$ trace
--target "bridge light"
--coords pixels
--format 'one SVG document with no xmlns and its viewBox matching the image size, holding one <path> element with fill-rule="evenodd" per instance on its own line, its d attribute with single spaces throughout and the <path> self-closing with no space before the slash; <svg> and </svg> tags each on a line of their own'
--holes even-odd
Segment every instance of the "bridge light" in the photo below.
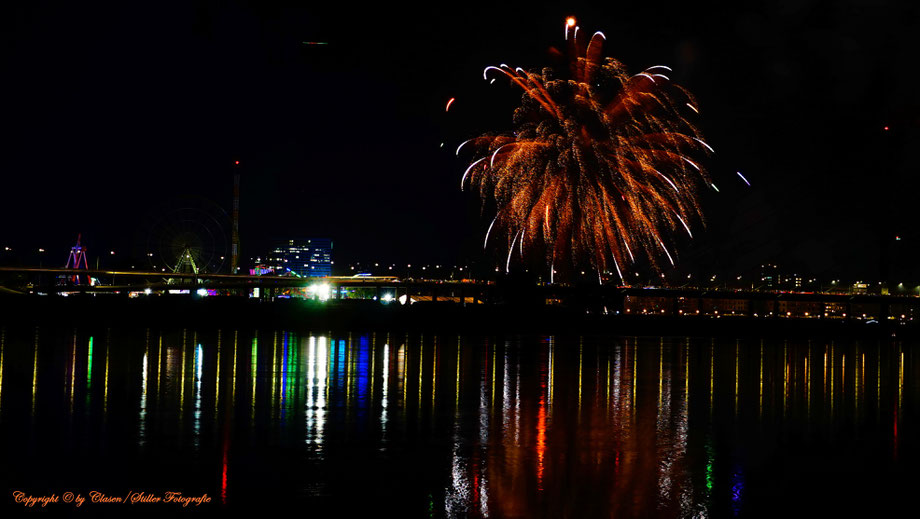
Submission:
<svg viewBox="0 0 920 519">
<path fill-rule="evenodd" d="M 321 301 L 327 301 L 330 297 L 330 285 L 324 283 L 322 284 L 313 284 L 308 287 L 308 293 L 312 295 Z"/>
</svg>

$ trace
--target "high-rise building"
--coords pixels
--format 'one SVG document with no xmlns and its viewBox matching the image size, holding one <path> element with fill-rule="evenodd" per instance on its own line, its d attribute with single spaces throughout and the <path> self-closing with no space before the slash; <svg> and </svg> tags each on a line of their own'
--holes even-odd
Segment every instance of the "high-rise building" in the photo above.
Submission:
<svg viewBox="0 0 920 519">
<path fill-rule="evenodd" d="M 762 286 L 767 289 L 771 289 L 775 288 L 781 284 L 780 273 L 777 265 L 770 263 L 772 264 L 765 264 L 761 266 L 761 278 Z"/>
<path fill-rule="evenodd" d="M 276 275 L 283 275 L 289 273 L 302 277 L 319 277 L 332 276 L 332 254 L 333 244 L 331 239 L 317 239 L 294 239 L 286 240 L 274 248 L 268 256 L 266 266 L 273 268 Z"/>
</svg>

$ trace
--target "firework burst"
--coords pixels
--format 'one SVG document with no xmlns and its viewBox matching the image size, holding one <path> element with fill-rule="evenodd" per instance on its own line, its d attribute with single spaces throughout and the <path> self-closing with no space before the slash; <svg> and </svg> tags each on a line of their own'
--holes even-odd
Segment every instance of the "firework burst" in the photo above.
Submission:
<svg viewBox="0 0 920 519">
<path fill-rule="evenodd" d="M 621 62 L 601 56 L 605 36 L 597 31 L 585 45 L 577 26 L 566 20 L 566 37 L 569 50 L 569 79 L 557 79 L 549 67 L 537 73 L 503 65 L 486 67 L 483 79 L 504 77 L 523 90 L 522 103 L 514 112 L 512 134 L 485 135 L 462 142 L 456 153 L 475 153 L 461 180 L 461 187 L 479 191 L 485 207 L 493 202 L 497 211 L 484 238 L 484 247 L 493 247 L 505 254 L 504 269 L 509 270 L 513 260 L 544 258 L 551 275 L 589 268 L 598 273 L 616 272 L 622 280 L 624 273 L 643 258 L 657 271 L 665 260 L 674 265 L 674 234 L 686 232 L 692 239 L 691 224 L 703 221 L 698 202 L 698 185 L 709 180 L 698 158 L 713 152 L 691 120 L 699 111 L 691 94 L 668 79 L 669 67 L 659 65 L 630 76 Z"/>
</svg>

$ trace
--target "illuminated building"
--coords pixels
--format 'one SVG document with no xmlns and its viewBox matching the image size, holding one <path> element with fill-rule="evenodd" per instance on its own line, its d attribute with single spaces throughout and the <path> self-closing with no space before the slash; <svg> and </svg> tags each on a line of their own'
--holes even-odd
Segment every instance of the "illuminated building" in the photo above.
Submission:
<svg viewBox="0 0 920 519">
<path fill-rule="evenodd" d="M 254 267 L 249 270 L 249 274 L 252 276 L 271 275 L 275 274 L 273 269 L 261 263 L 257 263 Z"/>
<path fill-rule="evenodd" d="M 332 254 L 333 244 L 331 239 L 309 239 L 303 240 L 291 239 L 285 241 L 273 249 L 266 260 L 265 267 L 273 269 L 276 275 L 283 275 L 289 273 L 302 277 L 319 277 L 332 276 Z"/>
<path fill-rule="evenodd" d="M 761 276 L 761 280 L 765 288 L 770 289 L 775 288 L 779 283 L 779 276 L 778 267 L 773 264 L 762 265 Z"/>
</svg>

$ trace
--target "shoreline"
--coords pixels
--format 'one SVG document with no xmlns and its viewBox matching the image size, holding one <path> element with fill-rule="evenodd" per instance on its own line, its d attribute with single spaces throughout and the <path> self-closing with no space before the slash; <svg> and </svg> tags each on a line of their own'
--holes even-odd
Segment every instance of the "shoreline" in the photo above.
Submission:
<svg viewBox="0 0 920 519">
<path fill-rule="evenodd" d="M 0 295 L 0 306 L 6 309 L 0 317 L 0 326 L 59 326 L 103 325 L 115 328 L 158 325 L 169 327 L 233 326 L 238 329 L 282 328 L 296 330 L 378 330 L 433 331 L 440 333 L 488 333 L 593 334 L 628 336 L 734 337 L 851 337 L 900 340 L 920 336 L 920 325 L 842 319 L 728 316 L 667 316 L 605 315 L 571 307 L 504 305 L 469 305 L 464 307 L 457 303 L 416 303 L 407 307 L 396 303 L 384 304 L 371 300 L 354 300 L 319 302 L 296 300 L 264 301 L 240 298 L 201 298 L 185 296 L 165 296 L 143 299 L 84 296 L 80 297 L 14 296 Z"/>
</svg>

